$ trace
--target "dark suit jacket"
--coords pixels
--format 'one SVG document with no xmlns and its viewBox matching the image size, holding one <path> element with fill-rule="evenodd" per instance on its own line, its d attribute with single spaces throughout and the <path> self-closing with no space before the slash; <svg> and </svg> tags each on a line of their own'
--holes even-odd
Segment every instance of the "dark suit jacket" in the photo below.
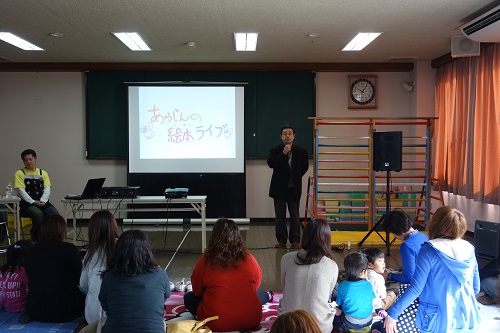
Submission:
<svg viewBox="0 0 500 333">
<path fill-rule="evenodd" d="M 275 199 L 286 200 L 289 179 L 291 176 L 296 202 L 300 201 L 302 190 L 302 178 L 308 169 L 308 155 L 306 150 L 294 144 L 292 147 L 292 164 L 291 171 L 288 162 L 288 158 L 283 152 L 284 144 L 282 143 L 275 146 L 270 149 L 270 156 L 267 161 L 269 167 L 273 169 L 273 173 L 270 185 L 269 196 Z"/>
</svg>

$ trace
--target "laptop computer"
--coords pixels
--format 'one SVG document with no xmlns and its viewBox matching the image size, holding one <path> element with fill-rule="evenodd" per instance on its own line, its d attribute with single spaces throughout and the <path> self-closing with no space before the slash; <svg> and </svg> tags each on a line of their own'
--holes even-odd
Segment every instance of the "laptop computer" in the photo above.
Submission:
<svg viewBox="0 0 500 333">
<path fill-rule="evenodd" d="M 74 200 L 91 199 L 100 197 L 99 196 L 99 191 L 101 190 L 102 186 L 104 183 L 106 178 L 97 178 L 93 179 L 89 179 L 81 195 L 74 195 L 68 194 L 64 197 L 65 199 Z"/>
</svg>

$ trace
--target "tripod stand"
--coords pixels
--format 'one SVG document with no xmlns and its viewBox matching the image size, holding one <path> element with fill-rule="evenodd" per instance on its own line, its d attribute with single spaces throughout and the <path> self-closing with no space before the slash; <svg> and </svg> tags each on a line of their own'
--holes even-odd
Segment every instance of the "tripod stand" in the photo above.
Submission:
<svg viewBox="0 0 500 333">
<path fill-rule="evenodd" d="M 390 197 L 391 193 L 390 188 L 390 172 L 391 171 L 387 170 L 386 181 L 386 189 L 385 193 L 386 205 L 386 210 L 385 212 L 371 229 L 358 244 L 358 246 L 362 246 L 362 245 L 367 238 L 375 231 L 380 237 L 384 242 L 386 246 L 386 255 L 390 257 L 390 246 L 392 243 L 389 239 L 389 232 L 386 231 L 385 240 L 384 239 L 376 229 L 383 221 L 387 213 L 389 212 L 390 208 Z"/>
</svg>

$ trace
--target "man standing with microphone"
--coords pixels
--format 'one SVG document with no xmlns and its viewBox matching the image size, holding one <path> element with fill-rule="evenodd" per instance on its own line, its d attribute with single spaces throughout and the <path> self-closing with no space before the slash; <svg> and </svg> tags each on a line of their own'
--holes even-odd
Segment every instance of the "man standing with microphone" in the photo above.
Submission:
<svg viewBox="0 0 500 333">
<path fill-rule="evenodd" d="M 269 167 L 273 169 L 273 172 L 270 185 L 269 196 L 274 199 L 275 221 L 275 230 L 277 241 L 276 248 L 286 248 L 288 239 L 293 249 L 300 248 L 299 208 L 302 189 L 302 178 L 308 169 L 308 155 L 306 150 L 294 144 L 295 134 L 294 128 L 288 125 L 284 125 L 281 130 L 281 135 L 282 143 L 275 146 L 270 149 L 270 156 L 267 161 Z M 290 228 L 287 233 L 286 218 L 286 210 L 287 204 L 290 217 Z"/>
</svg>

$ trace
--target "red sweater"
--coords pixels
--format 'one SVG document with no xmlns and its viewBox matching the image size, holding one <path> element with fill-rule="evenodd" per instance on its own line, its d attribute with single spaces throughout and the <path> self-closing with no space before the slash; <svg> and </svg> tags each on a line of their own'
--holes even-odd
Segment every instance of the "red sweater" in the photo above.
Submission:
<svg viewBox="0 0 500 333">
<path fill-rule="evenodd" d="M 257 327 L 261 320 L 262 314 L 262 307 L 257 294 L 257 290 L 260 285 L 262 277 L 262 271 L 257 261 L 251 254 L 247 254 L 246 260 L 238 262 L 238 268 L 229 270 L 223 270 L 219 267 L 213 267 L 207 263 L 204 256 L 198 260 L 191 277 L 193 292 L 196 296 L 200 296 L 204 299 L 198 304 L 197 313 L 198 320 L 217 315 L 220 319 L 212 321 L 206 324 L 213 330 L 223 332 L 245 330 Z"/>
</svg>

